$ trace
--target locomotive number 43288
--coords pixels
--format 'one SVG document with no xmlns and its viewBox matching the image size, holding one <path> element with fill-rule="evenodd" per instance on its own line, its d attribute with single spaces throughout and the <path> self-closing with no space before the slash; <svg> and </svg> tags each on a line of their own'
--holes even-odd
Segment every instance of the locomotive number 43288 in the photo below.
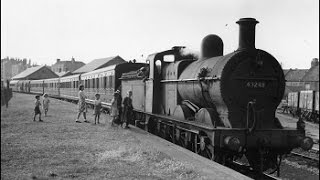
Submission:
<svg viewBox="0 0 320 180">
<path fill-rule="evenodd" d="M 249 81 L 246 83 L 246 87 L 249 88 L 255 88 L 256 89 L 261 88 L 265 88 L 266 84 L 266 82 L 260 81 Z"/>
</svg>

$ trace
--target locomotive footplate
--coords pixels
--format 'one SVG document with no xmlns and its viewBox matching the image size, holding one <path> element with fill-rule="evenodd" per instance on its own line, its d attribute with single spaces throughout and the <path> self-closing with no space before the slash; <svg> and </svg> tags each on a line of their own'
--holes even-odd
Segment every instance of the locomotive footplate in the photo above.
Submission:
<svg viewBox="0 0 320 180">
<path fill-rule="evenodd" d="M 260 147 L 278 149 L 289 149 L 301 147 L 305 150 L 311 149 L 313 144 L 313 140 L 309 137 L 305 137 L 304 133 L 294 129 L 287 129 L 257 129 L 253 132 L 249 133 L 247 129 L 219 129 L 215 130 L 214 135 L 214 142 L 215 146 L 219 146 L 220 147 L 238 151 L 243 148 L 255 148 Z"/>
</svg>

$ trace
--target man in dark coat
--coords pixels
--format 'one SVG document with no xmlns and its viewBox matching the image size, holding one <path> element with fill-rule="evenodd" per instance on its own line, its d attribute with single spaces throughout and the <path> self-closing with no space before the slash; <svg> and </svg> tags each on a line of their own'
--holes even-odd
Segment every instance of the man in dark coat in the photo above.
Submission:
<svg viewBox="0 0 320 180">
<path fill-rule="evenodd" d="M 122 127 L 125 122 L 125 127 L 123 128 L 129 128 L 128 125 L 131 120 L 133 117 L 133 113 L 132 98 L 131 100 L 132 95 L 132 91 L 128 91 L 127 95 L 128 96 L 124 98 L 123 103 L 123 112 L 122 125 Z"/>
</svg>

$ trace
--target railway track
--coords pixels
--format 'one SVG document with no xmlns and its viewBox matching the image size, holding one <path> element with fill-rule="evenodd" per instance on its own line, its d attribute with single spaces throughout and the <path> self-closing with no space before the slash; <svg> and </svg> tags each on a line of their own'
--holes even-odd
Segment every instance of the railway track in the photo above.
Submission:
<svg viewBox="0 0 320 180">
<path fill-rule="evenodd" d="M 258 175 L 247 165 L 238 161 L 234 161 L 233 164 L 231 164 L 228 166 L 235 170 L 249 177 L 254 179 L 265 180 L 281 180 L 281 178 L 276 177 L 266 173 L 260 174 Z"/>
<path fill-rule="evenodd" d="M 319 149 L 315 148 L 314 148 L 307 152 L 293 151 L 292 151 L 288 157 L 295 158 L 299 158 L 293 160 L 295 161 L 312 166 L 319 168 Z"/>
</svg>

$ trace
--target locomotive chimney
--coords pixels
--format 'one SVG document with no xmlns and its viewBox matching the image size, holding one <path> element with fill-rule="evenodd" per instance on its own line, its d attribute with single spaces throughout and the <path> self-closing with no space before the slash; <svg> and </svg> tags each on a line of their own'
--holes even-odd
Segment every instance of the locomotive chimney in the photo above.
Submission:
<svg viewBox="0 0 320 180">
<path fill-rule="evenodd" d="M 201 58 L 199 59 L 207 59 L 212 57 L 221 56 L 223 55 L 223 43 L 222 39 L 219 36 L 211 34 L 209 35 L 208 35 L 202 40 L 201 47 Z"/>
<path fill-rule="evenodd" d="M 255 25 L 258 23 L 260 23 L 253 18 L 241 18 L 240 20 L 235 23 L 238 23 L 240 27 L 239 32 L 239 45 L 238 50 L 251 49 L 255 49 Z"/>
</svg>

